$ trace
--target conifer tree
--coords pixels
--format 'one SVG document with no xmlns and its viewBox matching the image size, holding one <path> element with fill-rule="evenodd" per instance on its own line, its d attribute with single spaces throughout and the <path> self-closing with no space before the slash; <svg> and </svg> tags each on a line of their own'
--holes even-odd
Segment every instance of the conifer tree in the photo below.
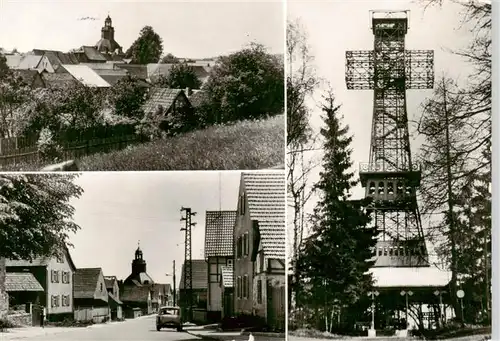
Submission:
<svg viewBox="0 0 500 341">
<path fill-rule="evenodd" d="M 313 233 L 305 240 L 304 247 L 298 260 L 297 268 L 304 291 L 309 295 L 307 304 L 323 309 L 326 330 L 332 330 L 332 309 L 335 305 L 351 307 L 359 306 L 359 302 L 366 301 L 366 294 L 372 283 L 372 279 L 368 271 L 373 264 L 372 255 L 375 244 L 376 230 L 368 225 L 371 219 L 366 211 L 369 199 L 351 200 L 351 189 L 358 184 L 352 171 L 351 148 L 352 136 L 348 135 L 348 126 L 343 126 L 341 116 L 339 112 L 340 106 L 336 105 L 331 90 L 325 98 L 326 102 L 322 109 L 324 113 L 324 127 L 320 130 L 324 143 L 323 170 L 320 174 L 320 179 L 315 187 L 321 196 L 312 216 Z M 351 316 L 356 314 L 358 319 L 363 311 L 351 312 Z M 349 317 L 348 313 L 343 317 Z"/>
</svg>

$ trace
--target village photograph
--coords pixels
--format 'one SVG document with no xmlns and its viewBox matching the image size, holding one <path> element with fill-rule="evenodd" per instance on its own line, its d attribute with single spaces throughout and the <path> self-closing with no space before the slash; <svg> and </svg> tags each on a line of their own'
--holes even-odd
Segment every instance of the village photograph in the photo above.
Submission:
<svg viewBox="0 0 500 341">
<path fill-rule="evenodd" d="M 282 2 L 190 2 L 166 1 L 144 2 L 33 2 L 7 1 L 0 8 L 0 164 L 0 171 L 104 171 L 284 169 L 285 129 L 284 106 L 284 7 Z"/>
<path fill-rule="evenodd" d="M 284 171 L 236 172 L 115 172 L 13 174 L 0 174 L 0 216 L 2 221 L 0 252 L 0 340 L 193 340 L 209 338 L 215 340 L 284 340 L 285 316 L 285 208 L 286 183 Z"/>
<path fill-rule="evenodd" d="M 288 194 L 287 217 L 288 341 L 298 341 L 315 339 L 426 340 L 440 339 L 478 341 L 492 339 L 491 222 L 491 19 L 491 1 L 418 0 L 414 1 L 375 1 L 289 2 L 287 6 L 287 180 Z"/>
</svg>

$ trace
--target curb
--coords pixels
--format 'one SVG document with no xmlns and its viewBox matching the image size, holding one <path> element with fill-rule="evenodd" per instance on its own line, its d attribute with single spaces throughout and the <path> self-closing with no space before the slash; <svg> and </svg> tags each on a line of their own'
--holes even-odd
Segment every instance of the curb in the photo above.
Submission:
<svg viewBox="0 0 500 341">
<path fill-rule="evenodd" d="M 286 338 L 286 337 L 285 333 L 281 333 L 263 332 L 241 332 L 240 336 L 241 335 L 247 336 L 251 334 L 255 336 L 259 336 L 277 338 Z"/>
<path fill-rule="evenodd" d="M 215 340 L 217 341 L 221 340 L 219 338 L 203 335 L 193 333 L 187 330 L 186 331 L 187 335 L 188 334 L 204 340 L 210 340 L 214 341 Z"/>
</svg>

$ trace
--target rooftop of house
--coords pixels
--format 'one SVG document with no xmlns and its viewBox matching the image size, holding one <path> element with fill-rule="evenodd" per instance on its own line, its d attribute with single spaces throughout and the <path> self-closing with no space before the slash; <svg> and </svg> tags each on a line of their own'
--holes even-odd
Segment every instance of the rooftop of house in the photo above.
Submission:
<svg viewBox="0 0 500 341">
<path fill-rule="evenodd" d="M 42 267 L 46 267 L 51 261 L 55 256 L 48 257 L 47 255 L 42 257 L 36 257 L 32 260 L 22 260 L 6 259 L 6 267 L 37 267 L 41 266 Z M 70 265 L 74 269 L 76 269 L 68 249 L 67 247 L 63 247 L 62 252 L 65 254 Z M 45 90 L 44 88 L 40 90 Z"/>
<path fill-rule="evenodd" d="M 124 286 L 122 291 L 121 294 L 121 301 L 124 302 L 135 302 L 144 303 L 148 301 L 148 298 L 150 294 L 151 289 L 150 286 Z"/>
<path fill-rule="evenodd" d="M 208 94 L 208 92 L 204 90 L 191 90 L 193 91 L 191 95 L 189 96 L 189 100 L 194 108 L 199 108 L 202 104 L 207 103 L 209 99 Z"/>
<path fill-rule="evenodd" d="M 154 87 L 150 89 L 149 96 L 148 100 L 144 103 L 142 108 L 146 114 L 151 113 L 155 113 L 158 109 L 160 105 L 164 110 L 168 110 L 172 105 L 177 98 L 184 90 L 178 89 L 174 89 Z"/>
<path fill-rule="evenodd" d="M 284 173 L 279 172 L 260 172 L 258 173 L 243 173 L 242 175 L 250 219 L 258 221 L 259 229 L 263 250 L 266 257 L 272 257 L 285 258 L 285 236 L 286 226 L 285 217 L 286 195 L 286 183 Z"/>
<path fill-rule="evenodd" d="M 65 88 L 69 87 L 73 83 L 77 82 L 75 78 L 69 73 L 54 73 L 42 72 L 41 76 L 46 86 L 46 87 L 53 88 Z"/>
<path fill-rule="evenodd" d="M 62 65 L 76 80 L 80 81 L 83 85 L 91 87 L 110 87 L 110 84 L 108 83 L 93 70 L 89 67 L 85 65 L 67 65 Z"/>
<path fill-rule="evenodd" d="M 5 282 L 5 287 L 7 292 L 23 292 L 27 291 L 36 292 L 44 292 L 43 288 L 39 282 L 36 279 L 32 273 L 28 272 L 10 272 L 6 273 Z"/>
<path fill-rule="evenodd" d="M 207 289 L 208 273 L 208 266 L 205 260 L 191 260 L 192 270 L 192 289 L 196 290 L 197 289 Z M 185 264 L 182 265 L 181 278 L 179 287 L 179 291 L 184 289 L 184 272 Z"/>
<path fill-rule="evenodd" d="M 226 288 L 232 288 L 234 284 L 233 283 L 233 266 L 231 265 L 223 265 L 222 267 L 221 265 L 222 281 L 222 285 Z"/>
<path fill-rule="evenodd" d="M 75 271 L 74 276 L 73 282 L 74 298 L 84 299 L 87 298 L 93 298 L 96 290 L 99 277 L 102 272 L 101 268 L 80 268 Z"/>
<path fill-rule="evenodd" d="M 206 211 L 205 226 L 205 258 L 212 257 L 218 257 L 233 256 L 233 232 L 236 216 L 236 211 Z"/>
<path fill-rule="evenodd" d="M 117 280 L 116 276 L 104 276 L 105 284 L 107 289 L 112 289 L 115 281 L 117 281 Z"/>
<path fill-rule="evenodd" d="M 133 64 L 126 64 L 120 63 L 115 65 L 117 67 L 128 71 L 130 75 L 132 75 L 140 79 L 144 80 L 148 79 L 148 72 L 147 65 Z"/>
</svg>

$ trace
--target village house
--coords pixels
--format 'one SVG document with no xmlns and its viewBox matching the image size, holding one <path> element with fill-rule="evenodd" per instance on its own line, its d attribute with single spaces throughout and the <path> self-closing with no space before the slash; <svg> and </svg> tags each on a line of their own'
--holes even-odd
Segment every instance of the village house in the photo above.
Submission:
<svg viewBox="0 0 500 341">
<path fill-rule="evenodd" d="M 106 287 L 108 294 L 108 301 L 110 309 L 111 320 L 123 320 L 123 312 L 122 308 L 123 304 L 120 299 L 120 295 L 119 284 L 116 276 L 104 276 Z"/>
<path fill-rule="evenodd" d="M 16 73 L 22 80 L 26 85 L 34 89 L 43 88 L 47 87 L 46 86 L 41 74 L 36 70 L 31 70 L 17 69 Z"/>
<path fill-rule="evenodd" d="M 236 215 L 236 211 L 207 211 L 205 221 L 205 258 L 208 264 L 207 270 L 208 272 L 207 322 L 213 322 L 220 321 L 222 315 L 223 305 L 223 300 L 221 288 L 222 266 L 232 266 L 234 254 L 233 249 L 233 231 Z"/>
<path fill-rule="evenodd" d="M 234 232 L 235 254 L 234 270 L 235 294 L 235 310 L 236 314 L 256 315 L 264 319 L 269 327 L 279 330 L 284 329 L 285 315 L 285 211 L 286 200 L 285 196 L 286 186 L 284 173 L 269 173 L 243 173 L 241 177 L 238 204 L 238 210 Z"/>
<path fill-rule="evenodd" d="M 207 262 L 204 260 L 191 260 L 192 282 L 192 294 L 193 316 L 193 321 L 189 322 L 200 323 L 207 323 L 207 306 L 208 272 Z M 184 274 L 185 264 L 182 264 L 181 277 L 179 288 L 179 304 L 183 309 L 186 298 L 186 292 L 184 280 Z"/>
<path fill-rule="evenodd" d="M 14 313 L 10 316 L 15 316 L 17 319 L 21 318 L 23 323 L 29 325 L 37 326 L 41 325 L 41 315 L 42 309 L 40 304 L 42 300 L 42 296 L 44 291 L 42 286 L 30 272 L 14 272 L 6 274 L 5 283 L 5 289 L 9 298 L 9 311 Z"/>
<path fill-rule="evenodd" d="M 95 323 L 107 322 L 110 318 L 110 311 L 108 301 L 108 293 L 103 273 L 101 268 L 80 268 L 82 269 L 77 269 L 74 275 L 74 304 L 75 308 L 74 319 L 77 321 L 92 321 Z"/>
<path fill-rule="evenodd" d="M 168 117 L 185 117 L 187 118 L 192 117 L 194 125 L 195 120 L 194 111 L 190 103 L 188 98 L 190 91 L 189 89 L 186 90 L 188 94 L 182 89 L 174 89 L 153 87 L 149 89 L 148 98 L 142 107 L 145 114 L 145 118 L 154 120 L 159 122 L 159 128 L 165 131 L 169 131 L 171 123 L 169 121 Z M 189 122 L 186 123 L 189 127 Z"/>
<path fill-rule="evenodd" d="M 73 276 L 76 269 L 71 257 L 68 249 L 64 248 L 61 252 L 60 256 L 54 257 L 39 257 L 32 260 L 16 260 L 6 259 L 6 269 L 7 273 L 31 273 L 39 284 L 43 287 L 43 292 L 40 297 L 40 305 L 46 308 L 46 319 L 49 321 L 59 321 L 68 318 L 73 318 L 73 313 L 74 309 L 73 302 Z M 16 302 L 19 304 L 25 304 L 31 302 Z"/>
</svg>

